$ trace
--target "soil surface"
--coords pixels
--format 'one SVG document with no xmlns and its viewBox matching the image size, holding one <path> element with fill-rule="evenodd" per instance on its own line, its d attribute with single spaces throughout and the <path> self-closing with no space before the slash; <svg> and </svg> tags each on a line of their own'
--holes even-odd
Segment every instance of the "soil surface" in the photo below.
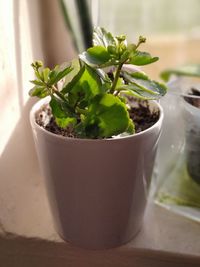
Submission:
<svg viewBox="0 0 200 267">
<path fill-rule="evenodd" d="M 72 127 L 70 127 L 62 128 L 57 125 L 54 118 L 53 117 L 51 112 L 51 108 L 47 105 L 43 105 L 40 109 L 36 114 L 35 116 L 36 122 L 38 125 L 42 127 L 46 130 L 55 134 L 73 138 L 77 138 L 76 134 L 74 132 Z"/>
<path fill-rule="evenodd" d="M 158 110 L 156 109 L 152 110 L 150 109 L 148 101 L 136 101 L 137 105 L 136 106 L 132 106 L 129 112 L 130 116 L 130 117 L 133 121 L 135 125 L 136 134 L 147 129 L 153 125 L 158 121 L 160 115 Z"/>
<path fill-rule="evenodd" d="M 133 104 L 129 111 L 130 117 L 134 122 L 135 126 L 135 130 L 137 134 L 138 133 L 147 129 L 153 125 L 158 121 L 160 115 L 158 110 L 157 109 L 151 110 L 149 106 L 148 101 L 142 101 L 142 100 L 133 102 L 135 101 L 133 100 L 135 99 L 129 98 L 129 102 Z M 48 131 L 52 132 L 52 133 L 68 137 L 74 138 L 78 138 L 74 132 L 72 127 L 66 127 L 65 129 L 58 127 L 53 117 L 51 112 L 51 108 L 47 105 L 43 105 L 39 111 L 37 112 L 35 117 L 36 119 L 36 123 Z"/>
<path fill-rule="evenodd" d="M 196 129 L 192 127 L 189 131 L 186 136 L 186 150 L 187 168 L 188 172 L 191 178 L 200 185 L 200 140 L 199 138 L 200 134 L 197 127 L 197 129 Z M 189 95 L 194 96 L 198 96 L 197 98 L 193 97 L 184 97 L 185 100 L 192 105 L 200 109 L 200 91 L 195 88 L 191 88 L 189 94 Z"/>
<path fill-rule="evenodd" d="M 198 96 L 199 98 L 188 97 L 184 97 L 185 100 L 192 105 L 198 108 L 200 108 L 200 91 L 194 88 L 191 88 L 190 93 L 189 91 L 189 95 L 194 96 Z"/>
</svg>

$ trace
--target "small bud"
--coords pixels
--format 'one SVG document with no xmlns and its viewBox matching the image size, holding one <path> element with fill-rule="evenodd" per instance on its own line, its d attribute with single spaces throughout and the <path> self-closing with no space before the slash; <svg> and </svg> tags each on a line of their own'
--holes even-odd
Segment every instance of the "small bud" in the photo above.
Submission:
<svg viewBox="0 0 200 267">
<path fill-rule="evenodd" d="M 33 64 L 32 62 L 31 67 L 35 68 L 36 67 L 34 62 Z"/>
<path fill-rule="evenodd" d="M 116 37 L 119 42 L 122 42 L 126 40 L 126 36 L 125 35 L 121 35 Z"/>
<path fill-rule="evenodd" d="M 32 63 L 31 66 L 35 69 L 37 69 L 43 66 L 43 65 L 42 61 L 36 61 Z"/>
<path fill-rule="evenodd" d="M 145 43 L 146 42 L 146 38 L 142 36 L 139 36 L 139 43 Z"/>
<path fill-rule="evenodd" d="M 39 68 L 43 66 L 43 62 L 41 61 L 36 61 L 35 64 L 37 68 Z"/>
</svg>

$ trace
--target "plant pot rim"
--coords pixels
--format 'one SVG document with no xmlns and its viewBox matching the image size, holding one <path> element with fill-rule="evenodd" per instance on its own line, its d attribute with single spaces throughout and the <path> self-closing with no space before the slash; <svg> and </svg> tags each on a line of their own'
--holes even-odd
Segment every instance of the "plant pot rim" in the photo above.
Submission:
<svg viewBox="0 0 200 267">
<path fill-rule="evenodd" d="M 159 124 L 163 121 L 164 113 L 162 106 L 156 101 L 154 100 L 150 100 L 154 107 L 155 105 L 159 110 L 160 112 L 158 121 L 150 127 L 138 133 L 133 134 L 125 136 L 118 136 L 110 138 L 99 139 L 81 138 L 73 138 L 60 135 L 56 134 L 46 130 L 42 127 L 37 124 L 35 118 L 35 113 L 41 106 L 42 105 L 48 103 L 50 99 L 49 97 L 44 97 L 46 98 L 41 99 L 34 104 L 31 109 L 29 119 L 30 117 L 30 122 L 33 128 L 36 128 L 45 133 L 50 137 L 52 137 L 56 138 L 60 140 L 74 141 L 91 142 L 112 142 L 127 139 L 133 138 L 133 136 L 136 137 L 146 134 L 147 134 L 155 128 L 156 128 L 158 124 Z"/>
</svg>

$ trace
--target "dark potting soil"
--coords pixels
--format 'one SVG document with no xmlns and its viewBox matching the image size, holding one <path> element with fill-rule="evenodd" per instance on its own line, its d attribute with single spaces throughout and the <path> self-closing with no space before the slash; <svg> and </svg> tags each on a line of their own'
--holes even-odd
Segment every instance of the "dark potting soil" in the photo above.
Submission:
<svg viewBox="0 0 200 267">
<path fill-rule="evenodd" d="M 186 155 L 187 163 L 187 169 L 190 176 L 196 183 L 200 185 L 200 158 L 199 160 L 200 152 L 198 151 L 188 151 Z"/>
<path fill-rule="evenodd" d="M 195 88 L 191 88 L 189 93 L 188 95 L 194 96 L 198 96 L 199 98 L 187 97 L 187 96 L 183 98 L 187 101 L 187 102 L 194 106 L 198 108 L 200 108 L 200 95 L 200 91 Z"/>
<path fill-rule="evenodd" d="M 132 106 L 130 110 L 129 109 L 130 118 L 134 121 L 136 134 L 137 133 L 138 133 L 145 130 L 149 128 L 157 122 L 159 118 L 159 111 L 156 109 L 151 110 L 149 106 L 149 105 L 148 101 L 136 101 L 137 105 L 136 106 Z"/>
<path fill-rule="evenodd" d="M 187 169 L 189 174 L 192 179 L 200 185 L 200 140 L 199 138 L 200 134 L 198 128 L 196 129 L 192 127 L 188 132 L 186 136 L 186 151 Z M 198 96 L 198 98 L 192 97 L 184 97 L 185 101 L 186 101 L 192 105 L 200 109 L 200 91 L 195 88 L 191 88 L 189 94 L 189 95 L 194 96 Z"/>
<path fill-rule="evenodd" d="M 57 125 L 55 120 L 52 115 L 51 110 L 51 108 L 47 105 L 43 105 L 38 112 L 36 112 L 35 118 L 38 125 L 42 127 L 46 130 L 50 132 L 55 134 L 73 138 L 77 138 L 76 134 L 74 132 L 72 127 L 70 127 L 62 128 Z"/>
<path fill-rule="evenodd" d="M 200 132 L 197 130 L 193 128 L 192 128 L 187 132 L 186 137 L 186 144 L 185 149 L 186 153 L 187 169 L 189 174 L 192 179 L 200 185 Z"/>
<path fill-rule="evenodd" d="M 130 118 L 134 121 L 136 134 L 147 129 L 153 125 L 158 121 L 160 115 L 158 110 L 156 109 L 151 110 L 148 101 L 139 100 L 141 101 L 135 101 L 135 105 L 132 106 L 129 111 L 130 115 Z M 72 127 L 66 127 L 65 129 L 58 127 L 53 117 L 51 112 L 51 108 L 47 105 L 43 105 L 39 111 L 37 112 L 35 117 L 36 119 L 36 123 L 48 131 L 58 135 L 60 135 L 73 138 L 78 138 L 74 132 Z M 129 98 L 129 102 L 134 103 L 134 99 L 133 98 Z"/>
</svg>

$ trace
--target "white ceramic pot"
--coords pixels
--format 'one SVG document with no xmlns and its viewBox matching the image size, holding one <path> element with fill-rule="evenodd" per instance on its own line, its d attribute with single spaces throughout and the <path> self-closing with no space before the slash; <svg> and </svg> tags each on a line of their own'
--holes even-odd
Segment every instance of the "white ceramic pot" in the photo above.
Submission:
<svg viewBox="0 0 200 267">
<path fill-rule="evenodd" d="M 124 244 L 134 237 L 141 227 L 143 216 L 148 194 L 148 190 L 152 174 L 158 141 L 160 134 L 163 117 L 163 111 L 160 105 L 155 102 L 151 104 L 160 110 L 160 118 L 152 127 L 140 133 L 131 136 L 112 139 L 95 140 L 87 139 L 76 139 L 59 136 L 49 132 L 40 127 L 35 121 L 35 113 L 46 100 L 44 99 L 36 103 L 32 109 L 30 115 L 31 124 L 42 174 L 45 178 L 49 200 L 55 224 L 57 231 L 62 238 L 84 248 L 95 249 L 102 249 L 114 247 Z"/>
</svg>

